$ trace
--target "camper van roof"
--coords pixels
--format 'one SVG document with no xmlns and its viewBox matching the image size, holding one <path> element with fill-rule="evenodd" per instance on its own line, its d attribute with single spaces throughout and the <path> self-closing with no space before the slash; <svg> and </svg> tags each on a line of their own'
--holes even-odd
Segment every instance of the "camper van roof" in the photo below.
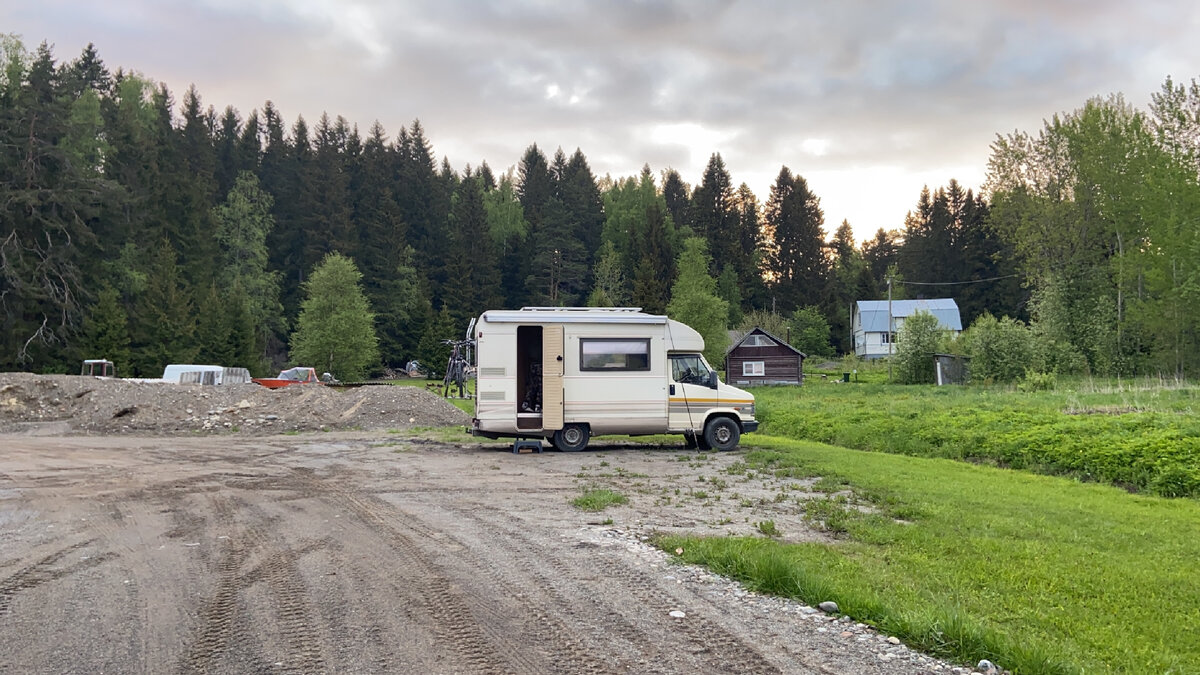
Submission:
<svg viewBox="0 0 1200 675">
<path fill-rule="evenodd" d="M 483 313 L 483 319 L 490 323 L 577 323 L 666 324 L 667 316 L 641 313 L 640 308 L 548 307 L 525 307 L 520 310 L 493 310 Z"/>
</svg>

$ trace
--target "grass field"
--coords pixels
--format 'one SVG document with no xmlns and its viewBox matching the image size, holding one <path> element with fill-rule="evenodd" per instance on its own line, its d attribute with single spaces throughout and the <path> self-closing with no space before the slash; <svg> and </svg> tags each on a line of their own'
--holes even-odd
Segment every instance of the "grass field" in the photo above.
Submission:
<svg viewBox="0 0 1200 675">
<path fill-rule="evenodd" d="M 1082 382 L 1047 392 L 1025 393 L 1010 388 L 909 386 L 836 383 L 810 375 L 804 387 L 768 387 L 755 389 L 763 434 L 823 442 L 857 449 L 964 460 L 1107 483 L 1166 496 L 1200 496 L 1200 415 L 1196 414 L 1200 388 L 1129 385 L 1113 386 Z"/>
<path fill-rule="evenodd" d="M 822 476 L 821 485 L 841 495 L 813 503 L 814 522 L 843 534 L 840 543 L 785 545 L 766 538 L 662 539 L 657 543 L 667 551 L 684 548 L 683 560 L 707 565 L 765 592 L 802 598 L 811 604 L 834 599 L 844 612 L 924 650 L 972 664 L 985 657 L 1019 673 L 1119 672 L 1158 673 L 1200 672 L 1200 502 L 1130 494 L 1116 488 L 951 461 L 872 453 L 786 439 L 752 436 L 746 440 L 764 448 L 747 454 L 748 466 L 789 476 Z M 855 502 L 869 506 L 869 513 L 854 506 Z"/>
<path fill-rule="evenodd" d="M 809 522 L 839 537 L 836 544 L 782 544 L 770 538 L 662 538 L 657 543 L 668 552 L 683 548 L 682 559 L 707 565 L 764 592 L 798 597 L 811 604 L 834 599 L 845 613 L 904 639 L 909 645 L 971 665 L 986 657 L 1017 673 L 1200 673 L 1200 500 L 1200 427 L 1194 413 L 1197 389 L 1084 383 L 1034 394 L 989 387 L 910 387 L 881 384 L 836 384 L 810 376 L 804 388 L 755 388 L 763 433 L 745 436 L 746 471 L 770 471 L 782 477 L 821 477 L 816 486 L 827 493 L 804 506 Z"/>
</svg>

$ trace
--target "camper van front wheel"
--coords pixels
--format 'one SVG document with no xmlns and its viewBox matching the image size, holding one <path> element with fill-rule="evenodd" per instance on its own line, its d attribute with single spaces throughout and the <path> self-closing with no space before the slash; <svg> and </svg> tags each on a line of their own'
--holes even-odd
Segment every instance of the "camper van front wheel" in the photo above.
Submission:
<svg viewBox="0 0 1200 675">
<path fill-rule="evenodd" d="M 589 441 L 590 434 L 589 430 L 585 425 L 577 424 L 568 424 L 554 433 L 553 440 L 553 445 L 560 450 L 566 452 L 577 452 L 585 449 Z"/>
<path fill-rule="evenodd" d="M 713 449 L 720 451 L 727 451 L 736 448 L 740 440 L 740 430 L 738 424 L 728 417 L 714 417 L 707 423 L 704 434 L 705 441 Z"/>
</svg>

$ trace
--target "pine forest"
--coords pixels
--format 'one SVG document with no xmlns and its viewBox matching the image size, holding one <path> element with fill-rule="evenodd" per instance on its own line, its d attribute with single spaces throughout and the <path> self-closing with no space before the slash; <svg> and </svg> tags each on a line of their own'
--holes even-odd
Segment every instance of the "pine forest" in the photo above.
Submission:
<svg viewBox="0 0 1200 675">
<path fill-rule="evenodd" d="M 1042 129 L 997 135 L 987 161 L 987 181 L 977 193 L 952 180 L 914 195 L 913 209 L 867 241 L 856 242 L 849 222 L 826 223 L 819 198 L 796 168 L 782 167 L 766 196 L 736 182 L 716 151 L 701 176 L 686 177 L 669 167 L 645 167 L 637 176 L 596 176 L 583 151 L 530 145 L 519 158 L 438 158 L 420 120 L 390 131 L 377 122 L 364 131 L 340 116 L 289 119 L 269 101 L 249 113 L 206 104 L 194 86 L 180 95 L 136 72 L 108 69 L 91 44 L 74 60 L 59 60 L 45 43 L 32 50 L 10 35 L 0 41 L 0 371 L 77 372 L 81 358 L 111 358 L 123 376 L 156 377 L 166 363 L 217 363 L 265 374 L 320 352 L 322 336 L 354 346 L 337 377 L 375 377 L 410 360 L 445 364 L 444 339 L 461 337 L 470 319 L 487 309 L 535 306 L 634 306 L 699 325 L 718 359 L 731 331 L 757 324 L 784 331 L 811 357 L 835 358 L 851 351 L 851 307 L 856 300 L 885 299 L 890 278 L 894 298 L 952 297 L 961 309 L 965 344 L 1005 325 L 1022 333 L 1030 362 L 1042 370 L 1110 376 L 1152 375 L 1193 376 L 1200 362 L 1200 87 L 1165 81 L 1148 110 L 1136 109 L 1117 94 L 1085 101 L 1075 111 L 1049 115 Z M 488 160 L 514 166 L 496 172 Z"/>
</svg>

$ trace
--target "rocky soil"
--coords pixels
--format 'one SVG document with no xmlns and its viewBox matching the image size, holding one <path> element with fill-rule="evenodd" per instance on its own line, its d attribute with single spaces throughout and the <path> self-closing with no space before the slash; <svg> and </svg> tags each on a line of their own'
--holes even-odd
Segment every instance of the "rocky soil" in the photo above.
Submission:
<svg viewBox="0 0 1200 675">
<path fill-rule="evenodd" d="M 61 375 L 39 375 L 24 373 L 1 373 L 0 378 L 0 432 L 126 434 L 234 433 L 257 434 L 312 430 L 367 430 L 467 424 L 469 417 L 437 395 L 412 386 L 368 386 L 343 390 L 316 385 L 299 385 L 270 390 L 256 384 L 205 386 Z"/>
</svg>

